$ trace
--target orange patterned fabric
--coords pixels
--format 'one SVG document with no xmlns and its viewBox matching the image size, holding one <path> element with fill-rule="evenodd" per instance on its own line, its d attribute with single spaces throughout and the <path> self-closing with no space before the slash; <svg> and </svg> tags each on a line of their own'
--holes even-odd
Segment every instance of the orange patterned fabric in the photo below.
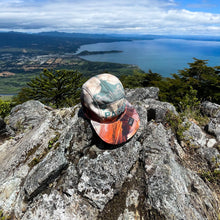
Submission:
<svg viewBox="0 0 220 220">
<path fill-rule="evenodd" d="M 90 120 L 96 132 L 101 139 L 106 142 L 110 144 L 119 144 L 125 142 L 129 139 L 135 134 L 138 129 L 140 124 L 140 120 L 138 114 L 134 108 L 128 103 L 126 107 L 125 111 L 118 120 L 112 123 L 102 123 L 95 121 Z"/>
</svg>

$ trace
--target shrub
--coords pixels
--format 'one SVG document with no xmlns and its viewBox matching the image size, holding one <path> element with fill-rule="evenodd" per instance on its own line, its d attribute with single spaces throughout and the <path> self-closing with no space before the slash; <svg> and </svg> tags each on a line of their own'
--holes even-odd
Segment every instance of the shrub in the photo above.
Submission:
<svg viewBox="0 0 220 220">
<path fill-rule="evenodd" d="M 4 101 L 0 99 L 0 116 L 3 118 L 7 116 L 10 112 L 12 107 L 12 105 L 10 101 Z"/>
</svg>

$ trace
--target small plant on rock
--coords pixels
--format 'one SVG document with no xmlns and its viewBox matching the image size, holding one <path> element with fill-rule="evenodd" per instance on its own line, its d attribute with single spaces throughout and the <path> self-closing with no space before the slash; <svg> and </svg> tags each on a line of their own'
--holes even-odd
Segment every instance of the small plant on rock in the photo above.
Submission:
<svg viewBox="0 0 220 220">
<path fill-rule="evenodd" d="M 0 210 L 0 220 L 7 220 L 11 219 L 11 217 L 7 215 L 4 215 L 3 210 Z"/>
<path fill-rule="evenodd" d="M 0 98 L 0 116 L 3 118 L 7 116 L 10 112 L 12 107 L 11 102 L 2 100 Z"/>
<path fill-rule="evenodd" d="M 207 116 L 203 116 L 200 111 L 200 104 L 201 104 L 198 98 L 197 97 L 197 90 L 193 89 L 190 85 L 189 91 L 180 102 L 180 107 L 181 113 L 179 114 L 183 117 L 187 117 L 190 121 L 196 122 L 195 123 L 203 126 L 207 124 L 209 119 L 208 118 Z"/>
<path fill-rule="evenodd" d="M 167 125 L 171 128 L 172 131 L 176 136 L 179 142 L 180 141 L 184 139 L 184 132 L 189 129 L 190 125 L 189 123 L 182 123 L 184 122 L 183 118 L 179 115 L 174 114 L 172 111 L 168 111 L 166 114 L 166 121 Z"/>
</svg>

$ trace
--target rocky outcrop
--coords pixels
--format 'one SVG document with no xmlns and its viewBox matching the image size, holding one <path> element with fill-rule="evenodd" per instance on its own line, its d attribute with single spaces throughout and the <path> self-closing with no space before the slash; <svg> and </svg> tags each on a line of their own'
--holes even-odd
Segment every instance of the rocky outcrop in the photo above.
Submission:
<svg viewBox="0 0 220 220">
<path fill-rule="evenodd" d="M 179 115 L 171 104 L 157 101 L 159 89 L 151 87 L 126 91 L 128 100 L 136 107 L 141 119 L 141 125 L 135 136 L 128 142 L 119 146 L 109 145 L 103 142 L 95 133 L 87 120 L 83 116 L 80 105 L 68 108 L 53 110 L 37 101 L 29 101 L 14 108 L 6 121 L 9 128 L 16 132 L 13 138 L 6 139 L 0 146 L 0 208 L 5 216 L 9 216 L 13 219 L 46 219 L 50 220 L 67 219 L 116 219 L 120 220 L 127 219 L 211 219 L 218 219 L 220 213 L 219 180 L 217 175 L 219 168 L 219 141 L 214 133 L 208 133 L 193 122 L 190 122 L 190 126 L 181 142 L 177 138 L 175 132 L 167 125 L 166 118 L 167 111 Z M 208 175 L 212 176 L 212 181 L 208 181 Z M 210 114 L 211 121 L 215 116 Z"/>
<path fill-rule="evenodd" d="M 220 140 L 220 105 L 214 103 L 208 102 L 204 102 L 201 107 L 204 114 L 210 117 L 211 117 L 211 119 L 207 126 L 207 131 L 211 134 L 212 134 L 216 137 L 219 142 Z"/>
</svg>

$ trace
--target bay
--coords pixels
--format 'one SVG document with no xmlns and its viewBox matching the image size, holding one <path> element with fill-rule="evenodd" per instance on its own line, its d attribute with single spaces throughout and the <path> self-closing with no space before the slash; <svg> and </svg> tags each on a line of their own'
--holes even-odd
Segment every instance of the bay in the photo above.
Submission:
<svg viewBox="0 0 220 220">
<path fill-rule="evenodd" d="M 124 51 L 121 53 L 111 53 L 101 54 L 82 56 L 82 58 L 90 61 L 111 62 L 136 65 L 147 73 L 150 70 L 155 73 L 158 73 L 165 77 L 170 77 L 174 73 L 178 73 L 178 71 L 188 67 L 188 63 L 194 62 L 193 57 L 200 59 L 208 60 L 208 66 L 220 66 L 220 41 L 205 41 L 195 40 L 173 39 L 155 39 L 153 40 L 142 40 L 126 41 L 107 43 L 100 43 L 84 45 L 81 46 L 76 53 L 78 53 L 84 50 L 93 51 L 104 51 L 117 50 Z"/>
</svg>

